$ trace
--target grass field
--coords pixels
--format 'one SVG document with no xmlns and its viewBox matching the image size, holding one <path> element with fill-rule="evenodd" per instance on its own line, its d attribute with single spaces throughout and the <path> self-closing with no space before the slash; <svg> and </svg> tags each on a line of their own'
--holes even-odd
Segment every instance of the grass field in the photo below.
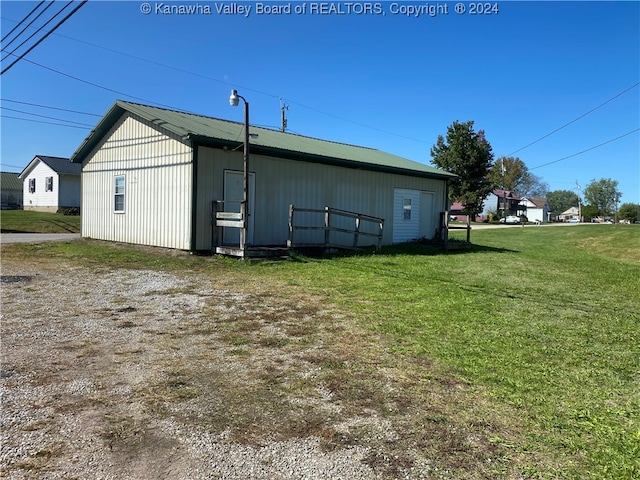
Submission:
<svg viewBox="0 0 640 480">
<path fill-rule="evenodd" d="M 293 273 L 289 264 L 280 268 L 292 277 L 291 282 L 322 292 L 357 313 L 366 326 L 389 335 L 396 350 L 434 360 L 453 370 L 463 381 L 486 388 L 498 411 L 503 403 L 516 408 L 524 423 L 525 444 L 514 447 L 526 451 L 546 451 L 560 461 L 561 467 L 550 467 L 546 474 L 572 478 L 640 478 L 640 234 L 637 226 L 586 225 L 575 228 L 553 227 L 479 231 L 473 233 L 474 248 L 469 252 L 450 254 L 403 249 L 371 257 L 351 257 L 298 265 Z M 545 466 L 532 466 L 528 473 L 544 476 Z"/>
<path fill-rule="evenodd" d="M 41 212 L 18 210 L 3 210 L 0 214 L 0 228 L 2 233 L 80 233 L 80 216 L 67 216 L 59 214 Z"/>
<path fill-rule="evenodd" d="M 415 245 L 383 249 L 381 254 L 346 256 L 318 259 L 295 257 L 288 261 L 237 262 L 233 260 L 180 256 L 85 241 L 63 244 L 11 246 L 2 255 L 62 258 L 86 264 L 177 270 L 201 270 L 203 275 L 225 275 L 248 284 L 257 279 L 266 284 L 273 281 L 273 296 L 287 296 L 287 288 L 324 298 L 384 344 L 382 348 L 406 364 L 406 377 L 421 371 L 424 379 L 450 378 L 460 404 L 478 402 L 477 409 L 458 409 L 454 404 L 431 405 L 431 414 L 417 418 L 415 427 L 407 427 L 407 439 L 418 429 L 442 425 L 457 425 L 463 421 L 482 430 L 501 451 L 502 460 L 486 473 L 472 461 L 458 467 L 472 478 L 497 478 L 513 463 L 525 478 L 618 479 L 640 479 L 640 230 L 634 225 L 588 225 L 567 227 L 539 227 L 473 231 L 471 250 L 445 253 L 433 247 Z M 403 378 L 409 403 L 426 394 L 414 388 L 411 378 Z M 384 362 L 375 366 L 378 371 L 393 370 Z M 364 375 L 352 386 L 367 387 Z M 457 452 L 429 445 L 445 455 Z M 340 364 L 335 369 L 336 379 L 341 373 Z M 356 356 L 369 357 L 363 349 Z"/>
</svg>

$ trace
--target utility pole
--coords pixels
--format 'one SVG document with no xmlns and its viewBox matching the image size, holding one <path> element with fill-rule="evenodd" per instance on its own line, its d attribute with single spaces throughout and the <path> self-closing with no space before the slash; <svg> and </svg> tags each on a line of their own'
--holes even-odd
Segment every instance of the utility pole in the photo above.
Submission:
<svg viewBox="0 0 640 480">
<path fill-rule="evenodd" d="M 578 192 L 578 211 L 579 209 L 578 215 L 578 219 L 580 223 L 582 223 L 581 208 L 581 188 L 576 179 L 576 188 Z"/>
<path fill-rule="evenodd" d="M 506 173 L 504 163 L 504 158 L 502 158 L 501 161 L 501 168 L 503 180 L 503 216 L 504 217 L 506 222 L 507 213 L 506 182 Z"/>
<path fill-rule="evenodd" d="M 282 99 L 280 99 L 281 105 L 280 104 L 281 112 L 281 132 L 285 132 L 287 127 L 286 109 L 287 111 L 289 107 L 286 104 L 282 102 Z"/>
</svg>

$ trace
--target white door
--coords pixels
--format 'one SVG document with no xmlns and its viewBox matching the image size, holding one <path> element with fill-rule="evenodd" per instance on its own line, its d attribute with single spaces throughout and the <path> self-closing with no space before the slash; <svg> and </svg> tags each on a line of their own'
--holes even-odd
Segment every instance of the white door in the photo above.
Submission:
<svg viewBox="0 0 640 480">
<path fill-rule="evenodd" d="M 394 204 L 393 227 L 393 243 L 401 243 L 416 240 L 420 237 L 420 208 L 421 192 L 417 190 L 401 189 L 394 189 Z"/>
<path fill-rule="evenodd" d="M 224 184 L 223 189 L 224 211 L 229 212 L 240 212 L 241 203 L 243 199 L 244 185 L 244 176 L 242 172 L 226 170 L 224 173 Z M 253 244 L 254 232 L 254 225 L 255 189 L 255 174 L 251 173 L 249 179 L 249 210 L 248 223 L 247 242 L 249 245 Z M 223 227 L 223 244 L 228 246 L 233 245 L 239 245 L 240 241 L 240 229 L 232 227 Z"/>
</svg>

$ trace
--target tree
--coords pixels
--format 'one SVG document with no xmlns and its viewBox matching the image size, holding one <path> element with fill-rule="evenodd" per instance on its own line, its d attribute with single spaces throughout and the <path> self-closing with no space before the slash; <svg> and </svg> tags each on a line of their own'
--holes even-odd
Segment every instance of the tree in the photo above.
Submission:
<svg viewBox="0 0 640 480">
<path fill-rule="evenodd" d="M 583 219 L 588 222 L 597 217 L 598 215 L 598 209 L 596 206 L 590 205 L 586 205 L 582 207 L 581 212 Z"/>
<path fill-rule="evenodd" d="M 473 121 L 462 123 L 456 121 L 447 128 L 446 141 L 442 134 L 438 136 L 437 143 L 431 148 L 432 164 L 459 176 L 449 182 L 449 197 L 452 202 L 458 201 L 463 204 L 465 213 L 469 215 L 478 215 L 482 210 L 484 200 L 495 186 L 488 176 L 493 164 L 493 156 L 492 149 L 486 138 L 483 130 L 475 132 L 473 128 Z"/>
<path fill-rule="evenodd" d="M 545 182 L 538 176 L 529 172 L 525 177 L 520 185 L 516 191 L 519 196 L 526 197 L 536 197 L 545 198 L 549 191 L 549 185 Z"/>
<path fill-rule="evenodd" d="M 495 186 L 497 185 L 506 190 L 517 192 L 520 185 L 528 173 L 528 170 L 523 161 L 516 157 L 501 157 L 495 162 L 490 171 L 489 178 Z"/>
<path fill-rule="evenodd" d="M 597 208 L 598 212 L 603 216 L 612 215 L 620 197 L 622 194 L 617 190 L 618 182 L 611 179 L 601 179 L 598 181 L 594 180 L 585 188 L 584 193 L 585 200 L 591 205 Z"/>
<path fill-rule="evenodd" d="M 640 221 L 640 204 L 629 203 L 625 203 L 620 206 L 618 213 L 618 218 L 622 220 L 627 220 L 631 222 L 635 222 Z"/>
<path fill-rule="evenodd" d="M 549 204 L 553 212 L 560 214 L 565 211 L 572 207 L 578 207 L 578 196 L 575 192 L 568 190 L 558 190 L 547 193 L 546 197 Z"/>
<path fill-rule="evenodd" d="M 489 178 L 495 185 L 499 185 L 506 190 L 512 191 L 520 196 L 527 197 L 544 197 L 548 191 L 548 185 L 539 177 L 529 172 L 525 163 L 517 157 L 500 157 L 494 164 L 490 171 Z"/>
</svg>

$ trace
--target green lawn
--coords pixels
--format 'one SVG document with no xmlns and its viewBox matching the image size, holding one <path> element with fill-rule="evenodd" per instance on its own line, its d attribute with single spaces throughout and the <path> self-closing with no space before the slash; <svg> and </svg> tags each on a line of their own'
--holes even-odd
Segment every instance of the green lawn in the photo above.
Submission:
<svg viewBox="0 0 640 480">
<path fill-rule="evenodd" d="M 417 354 L 445 365 L 466 381 L 486 388 L 498 411 L 503 404 L 515 407 L 526 423 L 527 444 L 517 446 L 526 451 L 547 451 L 561 461 L 562 471 L 553 475 L 570 478 L 640 478 L 640 226 L 586 225 L 573 227 L 540 227 L 487 230 L 472 232 L 472 251 L 444 254 L 423 248 L 393 250 L 384 255 L 358 256 L 273 267 L 295 283 L 324 294 L 359 314 L 361 321 L 371 328 L 389 335 L 392 347 L 403 353 Z M 552 475 L 542 466 L 530 466 L 530 475 Z"/>
<path fill-rule="evenodd" d="M 382 253 L 317 259 L 295 257 L 288 261 L 241 262 L 195 257 L 174 257 L 84 241 L 67 244 L 13 247 L 3 253 L 65 257 L 80 262 L 117 268 L 137 266 L 162 269 L 202 269 L 203 275 L 229 275 L 249 283 L 257 279 L 274 282 L 273 295 L 287 295 L 281 284 L 322 297 L 343 310 L 360 325 L 384 339 L 386 349 L 405 359 L 438 367 L 488 402 L 488 410 L 517 434 L 506 438 L 498 431 L 490 440 L 516 455 L 524 478 L 619 479 L 640 479 L 640 226 L 631 225 L 581 225 L 568 227 L 533 227 L 473 231 L 471 249 L 445 253 L 434 247 L 416 245 L 383 249 Z M 455 413 L 448 412 L 439 422 L 454 423 Z"/>
<path fill-rule="evenodd" d="M 19 210 L 2 210 L 0 214 L 0 227 L 2 233 L 80 233 L 80 216 L 67 216 L 59 214 Z"/>
</svg>

